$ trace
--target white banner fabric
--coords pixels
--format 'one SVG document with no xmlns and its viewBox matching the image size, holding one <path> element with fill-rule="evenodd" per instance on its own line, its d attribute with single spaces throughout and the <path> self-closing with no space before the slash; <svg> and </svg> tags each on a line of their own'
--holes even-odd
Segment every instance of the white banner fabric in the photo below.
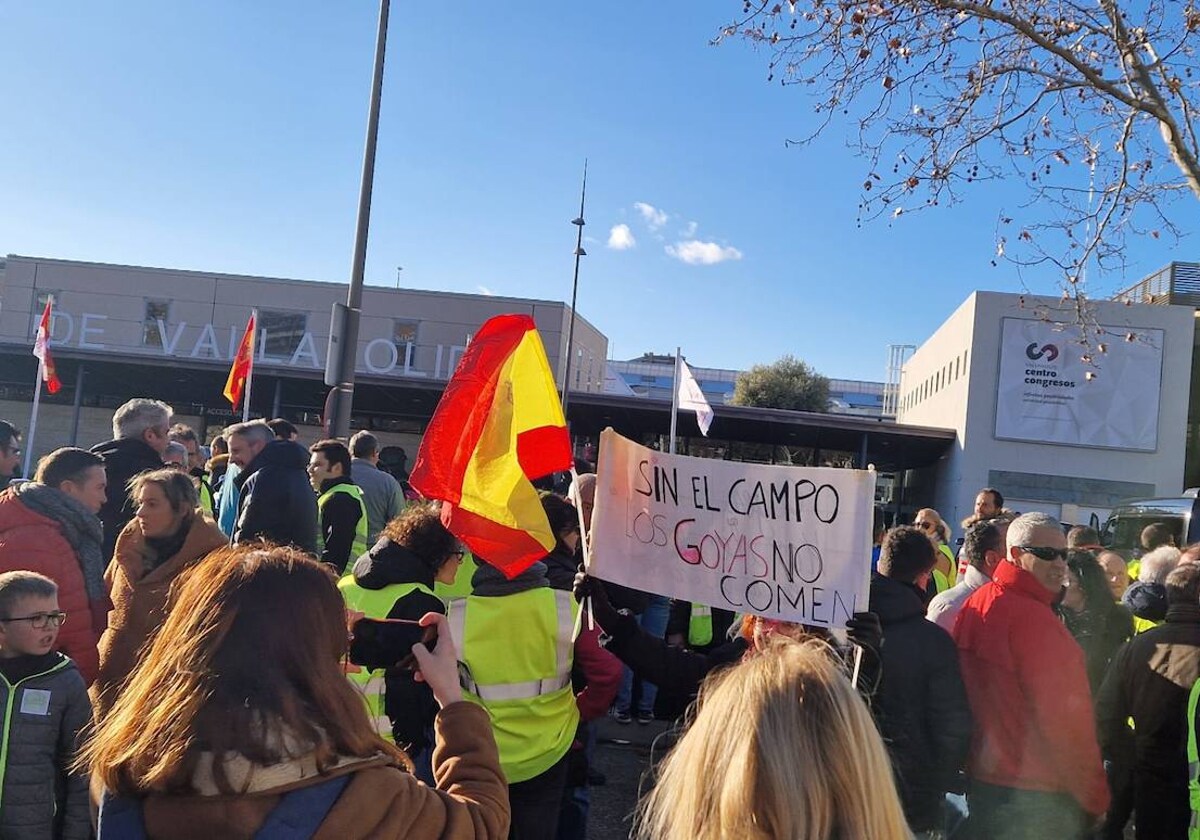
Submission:
<svg viewBox="0 0 1200 840">
<path fill-rule="evenodd" d="M 1004 318 L 1002 326 L 995 431 L 995 438 L 1057 444 L 1145 451 L 1156 450 L 1164 334 L 1163 329 L 1135 329 L 1132 341 L 1126 341 L 1127 328 L 1103 326 L 1094 343 L 1104 343 L 1106 352 L 1091 349 L 1092 364 L 1082 360 L 1088 352 L 1071 332 L 1078 330 L 1039 320 Z"/>
<path fill-rule="evenodd" d="M 601 436 L 588 572 L 596 577 L 646 591 L 732 611 L 826 627 L 842 627 L 855 611 L 867 610 L 875 472 L 857 470 L 761 465 L 667 454 L 635 444 L 607 428 Z"/>
</svg>

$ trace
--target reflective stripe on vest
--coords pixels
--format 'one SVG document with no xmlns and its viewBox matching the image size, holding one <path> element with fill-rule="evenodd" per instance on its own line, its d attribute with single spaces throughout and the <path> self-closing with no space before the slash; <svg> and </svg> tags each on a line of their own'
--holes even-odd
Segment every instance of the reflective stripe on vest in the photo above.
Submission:
<svg viewBox="0 0 1200 840">
<path fill-rule="evenodd" d="M 1198 749 L 1196 727 L 1196 716 L 1197 708 L 1200 703 L 1200 679 L 1191 687 L 1187 710 L 1187 725 L 1188 731 L 1187 748 L 1189 801 L 1191 812 L 1188 836 L 1190 840 L 1200 840 L 1200 749 Z"/>
<path fill-rule="evenodd" d="M 349 495 L 357 501 L 360 509 L 360 515 L 356 525 L 355 534 L 351 549 L 350 555 L 347 560 L 347 568 L 351 567 L 354 561 L 368 551 L 369 547 L 367 540 L 368 531 L 366 511 L 361 488 L 351 483 L 341 483 L 334 486 L 320 495 L 317 501 L 321 522 L 318 527 L 317 540 L 317 550 L 318 556 L 324 552 L 323 507 L 337 493 L 343 493 Z"/>
<path fill-rule="evenodd" d="M 704 646 L 710 644 L 713 639 L 713 629 L 711 608 L 706 605 L 692 603 L 691 605 L 688 629 L 688 644 L 694 646 Z"/>
<path fill-rule="evenodd" d="M 385 619 L 397 601 L 415 591 L 420 591 L 435 597 L 433 592 L 423 584 L 415 582 L 389 585 L 377 590 L 368 590 L 358 585 L 355 581 L 353 574 L 347 574 L 339 580 L 338 585 L 348 609 L 363 613 L 366 618 Z M 385 681 L 383 668 L 372 671 L 362 669 L 346 676 L 362 693 L 375 731 L 390 742 L 393 738 L 391 723 L 385 712 Z"/>
<path fill-rule="evenodd" d="M 559 691 L 570 685 L 573 659 L 575 613 L 575 603 L 571 594 L 553 589 L 555 596 L 556 621 L 557 627 L 555 658 L 555 673 L 539 679 L 505 683 L 479 684 L 467 669 L 460 669 L 460 687 L 486 702 L 530 699 Z M 462 655 L 466 636 L 466 605 L 469 599 L 459 598 L 449 602 L 447 614 L 452 636 Z"/>
</svg>

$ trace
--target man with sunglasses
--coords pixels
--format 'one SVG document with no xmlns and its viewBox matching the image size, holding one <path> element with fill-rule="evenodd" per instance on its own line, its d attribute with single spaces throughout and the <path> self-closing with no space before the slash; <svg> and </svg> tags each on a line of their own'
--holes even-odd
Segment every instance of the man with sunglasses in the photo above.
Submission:
<svg viewBox="0 0 1200 840">
<path fill-rule="evenodd" d="M 1043 513 L 1029 513 L 1016 518 L 1007 529 L 1005 560 L 996 567 L 991 580 L 970 596 L 956 621 L 954 634 L 975 727 L 968 763 L 971 835 L 1000 840 L 1034 837 L 1081 838 L 1098 822 L 1109 806 L 1109 793 L 1100 755 L 1083 652 L 1051 608 L 1068 579 L 1066 538 L 1058 521 Z"/>
</svg>

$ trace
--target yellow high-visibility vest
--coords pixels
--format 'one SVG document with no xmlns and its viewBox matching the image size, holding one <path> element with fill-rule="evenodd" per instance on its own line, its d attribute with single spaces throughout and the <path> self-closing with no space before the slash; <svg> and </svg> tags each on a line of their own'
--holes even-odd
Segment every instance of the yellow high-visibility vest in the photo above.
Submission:
<svg viewBox="0 0 1200 840">
<path fill-rule="evenodd" d="M 571 683 L 574 643 L 574 628 L 579 609 L 571 593 L 543 587 L 503 596 L 471 596 L 450 601 L 447 613 L 453 637 L 459 649 L 460 681 L 466 699 L 488 710 L 506 780 L 511 784 L 532 779 L 547 770 L 565 756 L 575 736 L 579 715 Z"/>
</svg>

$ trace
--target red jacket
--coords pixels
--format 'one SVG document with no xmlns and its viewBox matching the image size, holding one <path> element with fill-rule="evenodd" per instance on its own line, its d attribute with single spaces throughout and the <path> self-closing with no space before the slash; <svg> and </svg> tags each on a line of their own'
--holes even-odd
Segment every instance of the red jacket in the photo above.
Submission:
<svg viewBox="0 0 1200 840">
<path fill-rule="evenodd" d="M 574 662 L 583 675 L 586 684 L 576 696 L 581 721 L 585 723 L 603 716 L 615 698 L 619 688 L 624 666 L 617 658 L 600 646 L 599 641 L 601 630 L 598 624 L 589 630 L 586 616 L 582 619 L 584 624 L 575 643 Z"/>
<path fill-rule="evenodd" d="M 1109 793 L 1096 736 L 1095 721 L 1083 652 L 1050 608 L 1054 597 L 1030 573 L 1007 561 L 997 567 L 991 582 L 976 590 L 965 604 L 956 621 L 953 635 L 959 650 L 962 675 L 975 723 L 968 763 L 969 776 L 984 783 L 1026 790 L 1068 792 L 1090 815 L 1100 815 L 1108 809 Z"/>
<path fill-rule="evenodd" d="M 97 675 L 99 660 L 97 647 L 99 638 L 104 629 L 107 602 L 93 606 L 89 602 L 79 560 L 56 521 L 30 509 L 11 491 L 0 493 L 0 572 L 21 570 L 37 572 L 51 578 L 58 586 L 58 607 L 69 616 L 58 632 L 57 648 L 74 660 L 86 684 L 90 685 Z"/>
</svg>

